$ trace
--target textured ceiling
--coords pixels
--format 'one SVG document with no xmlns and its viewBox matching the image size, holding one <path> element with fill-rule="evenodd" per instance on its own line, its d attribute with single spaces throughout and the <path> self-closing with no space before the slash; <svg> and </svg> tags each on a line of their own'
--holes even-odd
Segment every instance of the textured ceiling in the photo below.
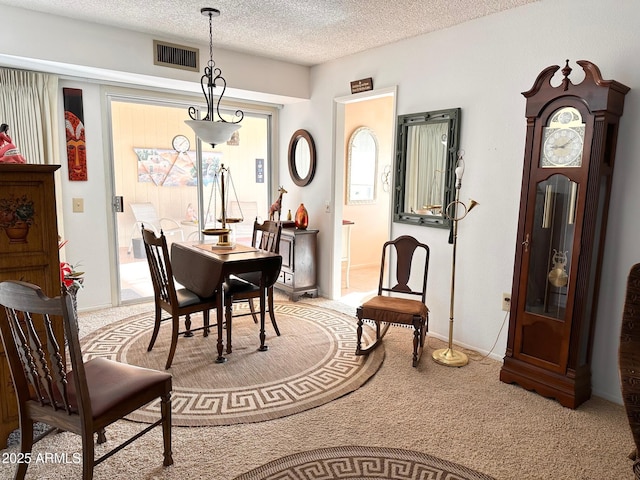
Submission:
<svg viewBox="0 0 640 480">
<path fill-rule="evenodd" d="M 533 2 L 539 0 L 215 0 L 208 2 L 189 0 L 0 0 L 0 4 L 145 32 L 161 40 L 190 44 L 208 43 L 208 20 L 200 14 L 200 7 L 213 7 L 221 10 L 221 16 L 213 20 L 213 47 L 245 52 L 304 65 L 314 65 L 414 36 L 442 29 L 473 19 Z"/>
</svg>

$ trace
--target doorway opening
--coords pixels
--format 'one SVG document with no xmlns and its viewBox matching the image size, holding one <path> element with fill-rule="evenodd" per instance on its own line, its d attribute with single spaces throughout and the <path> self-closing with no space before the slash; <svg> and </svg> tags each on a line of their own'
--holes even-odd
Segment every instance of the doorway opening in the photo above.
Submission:
<svg viewBox="0 0 640 480">
<path fill-rule="evenodd" d="M 389 239 L 392 209 L 392 168 L 395 148 L 394 143 L 396 104 L 396 87 L 336 98 L 336 187 L 334 200 L 336 207 L 334 251 L 341 253 L 334 256 L 332 297 L 352 306 L 360 306 L 363 298 L 375 294 L 379 281 L 382 245 Z"/>
</svg>

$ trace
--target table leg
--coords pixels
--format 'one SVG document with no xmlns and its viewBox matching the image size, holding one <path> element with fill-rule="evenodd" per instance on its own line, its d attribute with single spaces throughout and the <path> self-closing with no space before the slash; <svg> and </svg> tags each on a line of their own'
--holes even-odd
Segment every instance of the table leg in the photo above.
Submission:
<svg viewBox="0 0 640 480">
<path fill-rule="evenodd" d="M 217 347 L 218 357 L 216 358 L 215 363 L 224 363 L 227 359 L 223 355 L 223 333 L 224 311 L 224 295 L 223 288 L 220 288 L 218 292 L 217 305 L 216 312 L 217 310 L 217 334 L 218 332 Z"/>
<path fill-rule="evenodd" d="M 231 355 L 232 351 L 232 341 L 231 337 L 232 333 L 231 331 L 232 327 L 232 301 L 227 302 L 225 301 L 225 323 L 227 343 L 226 348 L 226 353 Z"/>
<path fill-rule="evenodd" d="M 266 305 L 265 296 L 266 288 L 264 288 L 265 284 L 264 277 L 263 273 L 260 284 L 260 340 L 260 347 L 257 349 L 260 351 L 267 351 L 269 347 L 265 343 L 266 336 L 265 333 L 265 315 Z"/>
</svg>

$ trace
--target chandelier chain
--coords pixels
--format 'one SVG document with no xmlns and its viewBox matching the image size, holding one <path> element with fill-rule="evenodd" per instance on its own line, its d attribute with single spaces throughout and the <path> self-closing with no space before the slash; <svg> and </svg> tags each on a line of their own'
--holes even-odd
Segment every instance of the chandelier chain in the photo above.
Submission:
<svg viewBox="0 0 640 480">
<path fill-rule="evenodd" d="M 212 12 L 209 12 L 209 41 L 210 39 L 209 46 L 209 53 L 210 57 L 209 64 L 211 68 L 213 68 L 215 64 L 214 60 L 213 59 L 213 46 L 212 25 L 212 20 L 213 16 Z"/>
</svg>

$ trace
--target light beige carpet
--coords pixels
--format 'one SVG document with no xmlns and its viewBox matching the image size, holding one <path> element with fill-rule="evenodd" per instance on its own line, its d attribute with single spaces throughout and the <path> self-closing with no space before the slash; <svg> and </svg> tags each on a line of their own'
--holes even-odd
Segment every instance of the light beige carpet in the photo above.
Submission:
<svg viewBox="0 0 640 480">
<path fill-rule="evenodd" d="M 377 371 L 384 359 L 384 348 L 379 348 L 367 357 L 354 356 L 356 337 L 353 319 L 340 312 L 302 303 L 278 302 L 274 309 L 281 336 L 276 336 L 269 320 L 266 326 L 268 351 L 259 352 L 259 327 L 250 316 L 234 317 L 232 332 L 232 354 L 224 354 L 228 362 L 217 365 L 216 329 L 206 338 L 199 332 L 188 338 L 180 337 L 170 371 L 173 376 L 172 407 L 172 424 L 176 426 L 210 426 L 265 421 L 297 413 L 329 402 L 359 388 Z M 147 351 L 154 321 L 152 313 L 142 313 L 111 324 L 83 338 L 82 347 L 85 358 L 100 356 L 126 363 L 163 371 L 170 343 L 170 322 L 164 322 L 152 352 Z M 160 404 L 157 400 L 128 416 L 130 420 L 152 423 L 160 417 Z M 202 315 L 192 317 L 193 327 L 202 325 Z M 249 311 L 246 307 L 236 310 L 240 313 Z"/>
<path fill-rule="evenodd" d="M 175 465 L 162 468 L 161 433 L 156 430 L 96 467 L 95 480 L 133 479 L 150 480 L 229 480 L 279 458 L 316 449 L 354 445 L 412 450 L 462 465 L 500 480 L 633 480 L 632 461 L 627 458 L 633 443 L 623 406 L 595 397 L 573 410 L 514 385 L 507 385 L 499 381 L 500 361 L 482 360 L 470 351 L 470 364 L 459 369 L 435 364 L 429 356 L 433 349 L 444 347 L 445 343 L 429 338 L 427 350 L 418 368 L 411 368 L 411 330 L 391 327 L 385 338 L 385 360 L 378 372 L 362 387 L 336 400 L 312 409 L 272 421 L 212 427 L 173 427 L 173 449 Z M 151 303 L 80 314 L 81 335 L 117 320 L 153 310 Z M 48 462 L 30 464 L 26 479 L 79 479 L 80 465 Z M 65 433 L 48 437 L 35 447 L 34 453 L 66 453 L 69 457 L 82 450 L 78 436 Z M 142 426 L 138 423 L 123 421 L 107 429 L 108 445 L 98 447 L 99 453 Z M 354 316 L 354 308 L 322 299 L 304 299 L 305 303 L 335 308 Z M 12 478 L 14 464 L 0 462 L 0 478 Z M 0 454 L 16 453 L 17 447 L 13 446 Z"/>
</svg>

